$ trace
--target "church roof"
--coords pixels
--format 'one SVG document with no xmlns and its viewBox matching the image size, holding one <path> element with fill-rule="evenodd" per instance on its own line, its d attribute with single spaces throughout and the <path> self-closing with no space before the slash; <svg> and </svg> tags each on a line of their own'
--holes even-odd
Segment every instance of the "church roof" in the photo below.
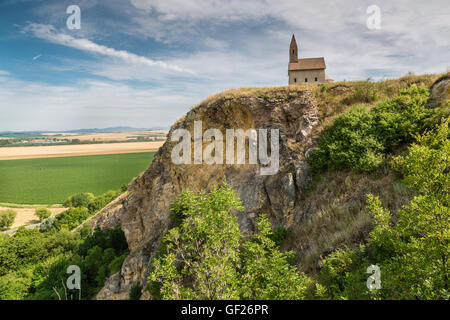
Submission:
<svg viewBox="0 0 450 320">
<path fill-rule="evenodd" d="M 311 70 L 322 69 L 326 69 L 325 60 L 324 62 L 324 57 L 321 57 L 317 58 L 308 58 L 298 59 L 298 62 L 295 62 L 289 63 L 289 71 L 296 70 Z"/>
</svg>

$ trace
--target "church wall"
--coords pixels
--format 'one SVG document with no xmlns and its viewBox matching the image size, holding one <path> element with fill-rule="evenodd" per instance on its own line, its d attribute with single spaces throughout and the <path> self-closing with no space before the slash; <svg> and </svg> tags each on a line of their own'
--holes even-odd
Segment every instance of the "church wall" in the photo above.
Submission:
<svg viewBox="0 0 450 320">
<path fill-rule="evenodd" d="M 306 77 L 308 79 L 307 83 L 314 84 L 322 84 L 326 83 L 325 76 L 325 70 L 321 69 L 323 70 L 295 70 L 289 71 L 289 85 L 294 84 L 298 84 L 305 83 L 305 79 Z M 315 77 L 317 77 L 317 81 L 315 81 Z M 295 83 L 295 77 L 297 81 Z"/>
</svg>

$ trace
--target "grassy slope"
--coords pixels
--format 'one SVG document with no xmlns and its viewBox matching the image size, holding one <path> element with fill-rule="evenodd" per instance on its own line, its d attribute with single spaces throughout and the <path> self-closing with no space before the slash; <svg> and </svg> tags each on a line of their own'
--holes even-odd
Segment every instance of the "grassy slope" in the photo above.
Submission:
<svg viewBox="0 0 450 320">
<path fill-rule="evenodd" d="M 68 196 L 78 192 L 91 192 L 97 195 L 112 189 L 118 189 L 124 184 L 129 183 L 131 179 L 147 168 L 155 153 L 145 153 L 85 156 L 71 157 L 13 160 L 0 161 L 0 202 L 10 202 L 20 204 L 47 203 L 62 203 Z"/>
<path fill-rule="evenodd" d="M 293 249 L 298 252 L 297 263 L 304 272 L 315 273 L 318 269 L 318 258 L 339 247 L 354 246 L 364 242 L 372 226 L 371 218 L 365 211 L 365 196 L 368 192 L 379 196 L 384 206 L 394 212 L 412 199 L 413 191 L 407 189 L 395 179 L 390 170 L 387 166 L 375 174 L 356 174 L 348 171 L 326 172 L 316 176 L 309 190 L 303 195 L 302 210 L 305 214 L 305 218 L 301 223 L 301 229 L 298 223 L 289 219 L 287 225 L 290 231 L 284 245 L 284 249 Z M 440 75 L 410 75 L 398 79 L 375 82 L 360 81 L 356 82 L 339 82 L 316 86 L 312 86 L 312 91 L 317 102 L 319 114 L 322 125 L 317 127 L 313 133 L 315 137 L 319 136 L 322 128 L 353 105 L 361 105 L 370 108 L 374 106 L 379 102 L 397 95 L 400 91 L 409 87 L 414 84 L 429 88 Z M 373 92 L 377 93 L 375 99 L 365 99 Z"/>
<path fill-rule="evenodd" d="M 359 243 L 364 242 L 371 228 L 371 218 L 365 213 L 365 205 L 366 193 L 371 193 L 379 196 L 385 207 L 395 211 L 412 198 L 413 191 L 407 189 L 395 179 L 389 168 L 385 168 L 375 174 L 356 174 L 348 171 L 334 172 L 326 172 L 315 177 L 310 189 L 304 194 L 301 202 L 304 219 L 298 223 L 291 217 L 286 217 L 286 225 L 289 231 L 288 236 L 283 246 L 284 249 L 293 249 L 298 252 L 297 263 L 303 271 L 314 274 L 317 270 L 319 257 L 336 248 L 346 246 L 354 246 Z M 319 119 L 322 125 L 317 126 L 312 133 L 314 139 L 319 136 L 324 126 L 332 122 L 335 117 L 343 113 L 351 107 L 356 105 L 371 108 L 380 102 L 398 95 L 400 91 L 415 85 L 429 88 L 443 74 L 427 74 L 423 75 L 407 75 L 400 78 L 381 81 L 341 81 L 321 85 L 311 84 L 304 84 L 278 87 L 230 89 L 208 97 L 192 109 L 219 99 L 230 99 L 242 97 L 288 98 L 300 89 L 309 89 L 317 103 Z M 184 117 L 177 121 L 182 121 Z"/>
</svg>

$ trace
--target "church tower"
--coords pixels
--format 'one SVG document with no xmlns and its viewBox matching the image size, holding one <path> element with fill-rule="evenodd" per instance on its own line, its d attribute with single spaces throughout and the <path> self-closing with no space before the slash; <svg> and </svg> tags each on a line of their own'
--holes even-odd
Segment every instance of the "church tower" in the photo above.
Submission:
<svg viewBox="0 0 450 320">
<path fill-rule="evenodd" d="M 289 62 L 292 63 L 297 63 L 298 61 L 298 49 L 296 41 L 294 34 L 293 33 L 292 37 L 289 50 L 290 52 L 289 56 L 290 56 Z"/>
</svg>

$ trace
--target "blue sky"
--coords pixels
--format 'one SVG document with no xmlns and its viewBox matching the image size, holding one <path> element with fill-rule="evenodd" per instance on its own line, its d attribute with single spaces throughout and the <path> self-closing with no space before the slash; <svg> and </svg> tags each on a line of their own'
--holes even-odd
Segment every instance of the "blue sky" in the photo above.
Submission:
<svg viewBox="0 0 450 320">
<path fill-rule="evenodd" d="M 388 1 L 340 0 L 336 1 L 266 0 L 110 0 L 106 1 L 46 0 L 1 0 L 0 5 L 0 131 L 13 130 L 62 130 L 97 127 L 122 126 L 146 127 L 169 126 L 193 106 L 212 94 L 230 88 L 287 85 L 288 48 L 292 32 L 296 35 L 300 57 L 325 56 L 328 76 L 336 80 L 376 79 L 398 77 L 412 71 L 417 74 L 446 72 L 450 66 L 450 5 L 448 0 L 416 1 Z M 366 26 L 367 6 L 377 4 L 381 10 L 381 30 L 369 30 Z M 66 25 L 67 18 L 66 7 L 75 4 L 81 8 L 81 30 L 69 30 Z"/>
</svg>

